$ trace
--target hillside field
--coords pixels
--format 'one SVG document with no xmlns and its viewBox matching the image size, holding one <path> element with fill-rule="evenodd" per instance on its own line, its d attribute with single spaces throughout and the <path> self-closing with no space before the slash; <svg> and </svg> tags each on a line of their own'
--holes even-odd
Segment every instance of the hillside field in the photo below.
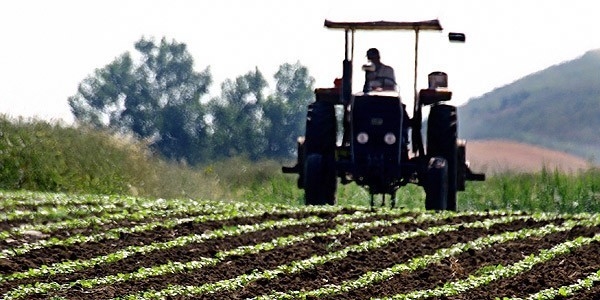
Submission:
<svg viewBox="0 0 600 300">
<path fill-rule="evenodd" d="M 1 192 L 0 197 L 0 292 L 2 299 L 341 299 L 556 299 L 591 299 L 600 294 L 600 225 L 600 214 L 527 214 L 515 211 L 466 211 L 455 213 L 439 213 L 409 210 L 370 209 L 350 206 L 300 207 L 261 204 L 254 202 L 219 202 L 184 199 L 180 200 L 148 199 L 119 196 L 81 196 L 58 194 L 15 192 Z"/>
<path fill-rule="evenodd" d="M 592 165 L 592 163 L 580 157 L 563 152 L 519 142 L 507 140 L 467 140 L 467 158 L 474 170 L 483 171 L 490 173 L 499 173 L 507 171 L 516 172 L 538 172 L 544 167 L 550 170 L 557 170 L 568 173 L 589 169 Z"/>
<path fill-rule="evenodd" d="M 600 127 L 600 103 L 599 99 L 600 91 L 600 48 L 589 51 L 577 58 L 557 64 L 531 74 L 472 99 L 458 108 L 459 128 L 459 135 L 467 139 L 477 140 L 484 139 L 508 139 L 571 153 L 585 158 L 600 157 L 600 140 L 596 129 Z"/>
</svg>

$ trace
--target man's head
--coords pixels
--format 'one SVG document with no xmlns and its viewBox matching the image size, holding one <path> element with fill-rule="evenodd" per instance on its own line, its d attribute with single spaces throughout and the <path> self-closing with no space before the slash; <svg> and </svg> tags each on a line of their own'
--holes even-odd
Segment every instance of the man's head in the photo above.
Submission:
<svg viewBox="0 0 600 300">
<path fill-rule="evenodd" d="M 372 61 L 374 60 L 378 60 L 380 59 L 380 55 L 378 49 L 374 48 L 369 48 L 367 52 L 367 58 Z"/>
</svg>

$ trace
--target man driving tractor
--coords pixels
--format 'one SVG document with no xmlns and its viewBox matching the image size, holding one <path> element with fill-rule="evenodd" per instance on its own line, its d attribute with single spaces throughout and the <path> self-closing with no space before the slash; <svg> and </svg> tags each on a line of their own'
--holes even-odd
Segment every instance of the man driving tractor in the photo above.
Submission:
<svg viewBox="0 0 600 300">
<path fill-rule="evenodd" d="M 370 62 L 370 64 L 364 65 L 363 69 L 365 72 L 365 81 L 363 91 L 365 93 L 372 91 L 397 91 L 397 85 L 394 70 L 391 66 L 386 65 L 382 63 L 379 51 L 377 48 L 370 48 L 367 52 L 367 58 Z M 406 106 L 402 104 L 404 121 L 402 124 L 402 142 L 403 146 L 406 150 L 403 154 L 407 160 L 408 150 L 407 148 L 409 143 L 408 132 L 410 125 L 410 119 L 406 111 Z"/>
<path fill-rule="evenodd" d="M 365 73 L 365 83 L 363 88 L 363 92 L 376 91 L 392 91 L 396 90 L 396 83 L 394 69 L 391 67 L 382 63 L 380 59 L 380 54 L 377 48 L 370 48 L 367 52 L 367 57 L 370 62 L 370 64 L 362 66 Z"/>
</svg>

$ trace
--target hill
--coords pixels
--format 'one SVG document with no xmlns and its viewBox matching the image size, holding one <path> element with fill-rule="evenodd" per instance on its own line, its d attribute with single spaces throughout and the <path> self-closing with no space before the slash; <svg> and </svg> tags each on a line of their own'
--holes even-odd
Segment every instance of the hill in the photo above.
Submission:
<svg viewBox="0 0 600 300">
<path fill-rule="evenodd" d="M 459 108 L 459 136 L 468 139 L 507 139 L 545 147 L 570 153 L 588 159 L 600 157 L 600 135 L 596 132 L 600 125 L 600 49 L 588 52 L 576 59 L 556 65 L 530 75 L 471 100 Z"/>
<path fill-rule="evenodd" d="M 523 172 L 536 172 L 541 170 L 544 166 L 549 170 L 560 170 L 566 172 L 575 172 L 579 170 L 589 169 L 590 163 L 584 159 L 567 153 L 518 142 L 505 140 L 471 140 L 467 142 L 467 159 L 471 164 L 473 171 L 482 171 L 491 175 L 495 173 L 508 171 Z"/>
</svg>

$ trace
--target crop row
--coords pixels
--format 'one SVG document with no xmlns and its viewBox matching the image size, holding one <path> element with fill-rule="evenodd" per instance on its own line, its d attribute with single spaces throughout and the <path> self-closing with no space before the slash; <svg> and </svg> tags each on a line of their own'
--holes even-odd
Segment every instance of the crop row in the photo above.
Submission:
<svg viewBox="0 0 600 300">
<path fill-rule="evenodd" d="M 253 206 L 238 202 L 222 204 L 211 202 L 206 202 L 201 205 L 180 205 L 168 210 L 164 210 L 160 207 L 155 207 L 134 213 L 124 211 L 100 217 L 91 216 L 84 218 L 77 218 L 56 222 L 50 222 L 42 224 L 25 224 L 0 232 L 0 239 L 13 239 L 30 231 L 39 231 L 45 237 L 52 232 L 63 231 L 70 229 L 85 228 L 113 223 L 120 220 L 125 220 L 138 222 L 160 216 L 159 220 L 144 223 L 139 225 L 113 228 L 102 232 L 90 234 L 74 234 L 65 239 L 54 238 L 42 239 L 19 246 L 0 250 L 0 259 L 23 254 L 32 250 L 55 246 L 65 246 L 88 242 L 97 242 L 109 239 L 117 239 L 123 234 L 137 233 L 151 230 L 159 227 L 166 228 L 172 228 L 178 225 L 189 222 L 198 223 L 212 221 L 221 221 L 235 218 L 260 216 L 266 213 L 291 214 L 303 212 L 308 213 L 331 212 L 335 213 L 343 209 L 339 207 L 292 207 L 269 209 L 259 205 Z M 407 212 L 403 210 L 389 210 L 385 214 L 403 214 Z M 183 214 L 188 217 L 174 218 Z"/>
<path fill-rule="evenodd" d="M 13 227 L 7 230 L 0 232 L 0 239 L 13 239 L 23 235 L 31 231 L 38 231 L 44 234 L 49 234 L 54 232 L 105 225 L 120 221 L 126 220 L 130 222 L 139 222 L 154 218 L 172 218 L 184 216 L 190 216 L 206 214 L 226 214 L 227 212 L 242 211 L 258 211 L 258 207 L 254 208 L 238 203 L 216 207 L 208 203 L 201 203 L 195 202 L 191 204 L 181 205 L 171 209 L 163 209 L 162 205 L 140 209 L 136 211 L 131 211 L 127 210 L 101 216 L 91 216 L 80 218 L 73 218 L 61 221 L 41 223 L 28 223 Z M 265 209 L 260 208 L 262 212 Z"/>
<path fill-rule="evenodd" d="M 128 256 L 138 253 L 144 253 L 182 246 L 193 243 L 199 243 L 211 239 L 233 236 L 274 228 L 280 228 L 297 225 L 308 225 L 326 222 L 324 219 L 314 216 L 299 220 L 289 219 L 278 221 L 267 221 L 259 224 L 230 227 L 206 233 L 180 237 L 169 241 L 140 246 L 132 246 L 114 253 L 105 257 L 99 257 L 85 261 L 69 261 L 56 264 L 50 267 L 44 266 L 38 269 L 31 269 L 25 272 L 14 273 L 8 276 L 0 274 L 0 283 L 7 281 L 45 275 L 52 275 L 71 272 L 105 263 L 115 262 Z M 277 240 L 277 244 L 283 244 L 319 236 L 343 234 L 358 229 L 389 226 L 412 222 L 416 223 L 453 217 L 455 213 L 445 213 L 436 215 L 422 215 L 416 218 L 408 216 L 388 221 L 377 221 L 366 223 L 357 222 L 340 225 L 333 230 L 323 233 L 305 233 L 302 238 L 293 237 L 289 239 L 283 238 Z M 332 220 L 346 222 L 376 216 L 401 216 L 407 212 L 399 210 L 386 210 L 372 213 L 357 213 L 349 215 L 338 215 Z M 223 215 L 216 214 L 188 219 L 174 220 L 169 222 L 151 223 L 139 227 L 139 231 L 147 228 L 157 226 L 171 227 L 176 224 L 192 220 L 196 222 L 204 222 L 208 220 L 224 220 Z M 46 246 L 66 246 L 74 243 L 71 239 L 53 243 L 40 243 Z M 114 230 L 120 232 L 135 232 L 137 228 L 118 228 Z M 18 248 L 8 250 L 15 254 L 22 254 L 27 251 Z M 228 218 L 240 216 L 256 216 L 256 214 L 236 214 L 230 213 Z M 90 236 L 87 239 L 78 241 L 82 243 L 94 240 Z M 474 215 L 478 213 L 468 212 L 461 215 Z M 249 247 L 239 247 L 244 250 Z M 280 211 L 283 213 L 288 211 Z M 85 237 L 77 237 L 82 239 Z"/>
<path fill-rule="evenodd" d="M 275 269 L 241 275 L 234 278 L 224 280 L 214 283 L 210 283 L 199 286 L 188 286 L 174 285 L 159 291 L 148 291 L 125 297 L 121 299 L 161 299 L 165 297 L 179 296 L 184 295 L 186 296 L 199 295 L 233 290 L 258 280 L 271 280 L 279 276 L 292 274 L 304 271 L 311 268 L 345 258 L 351 253 L 369 252 L 399 241 L 423 236 L 436 235 L 445 232 L 457 231 L 460 228 L 488 228 L 496 224 L 507 223 L 520 219 L 526 219 L 530 216 L 508 216 L 499 218 L 489 219 L 469 223 L 465 223 L 432 227 L 425 230 L 408 231 L 386 236 L 375 236 L 371 240 L 363 242 L 359 244 L 350 246 L 323 256 L 314 256 L 308 259 L 293 262 L 279 266 Z M 279 298 L 284 299 L 288 298 L 305 297 L 310 295 L 292 295 L 271 295 L 262 297 L 258 299 L 266 299 Z M 323 296 L 318 294 L 314 296 Z"/>
<path fill-rule="evenodd" d="M 48 201 L 46 205 L 35 206 L 23 201 L 8 203 L 3 203 L 3 207 L 0 211 L 0 221 L 27 221 L 28 225 L 34 222 L 43 222 L 78 218 L 90 216 L 123 215 L 131 214 L 134 217 L 141 212 L 153 211 L 157 213 L 163 211 L 170 211 L 175 210 L 182 211 L 185 209 L 203 208 L 206 210 L 210 208 L 222 207 L 226 208 L 236 204 L 239 209 L 267 209 L 263 205 L 256 203 L 246 203 L 242 206 L 240 203 L 205 201 L 200 201 L 184 199 L 173 199 L 169 200 L 161 199 L 149 199 L 128 197 L 124 197 L 125 200 L 115 201 L 117 198 L 107 196 L 101 201 L 77 201 L 69 202 L 68 200 L 62 201 Z"/>
<path fill-rule="evenodd" d="M 83 234 L 78 234 L 65 239 L 49 238 L 26 244 L 20 246 L 2 250 L 0 253 L 0 258 L 6 258 L 23 254 L 33 250 L 55 246 L 66 246 L 83 243 L 96 242 L 109 239 L 117 239 L 123 234 L 127 234 L 148 231 L 158 227 L 171 228 L 181 224 L 191 222 L 198 223 L 212 221 L 220 221 L 237 218 L 246 217 L 254 217 L 263 215 L 267 212 L 263 209 L 244 211 L 234 208 L 207 215 L 202 215 L 195 217 L 188 217 L 176 219 L 169 219 L 152 222 L 130 227 L 122 227 L 111 229 L 107 231 L 89 235 Z M 285 210 L 279 212 L 291 214 L 299 211 L 298 207 Z M 42 231 L 45 231 L 42 227 Z"/>
<path fill-rule="evenodd" d="M 491 299 L 499 295 L 485 293 L 507 284 L 514 290 L 513 280 L 521 286 L 531 281 L 542 266 L 567 270 L 562 279 L 550 284 L 501 294 L 503 300 L 534 299 L 578 299 L 584 293 L 599 289 L 600 261 L 590 256 L 577 260 L 575 255 L 600 252 L 600 214 L 528 214 L 517 212 L 425 212 L 383 209 L 371 211 L 365 208 L 332 206 L 320 207 L 271 206 L 238 202 L 218 202 L 183 200 L 117 199 L 115 203 L 104 203 L 109 197 L 99 200 L 82 196 L 61 198 L 48 195 L 29 201 L 21 194 L 0 193 L 0 198 L 7 199 L 0 212 L 8 216 L 12 208 L 30 212 L 31 222 L 1 231 L 0 256 L 0 299 L 46 298 L 59 299 L 94 299 L 98 296 L 103 299 L 229 298 L 276 299 L 363 299 L 368 295 L 388 299 L 479 299 L 479 294 Z M 62 212 L 71 208 L 82 211 L 49 223 L 43 210 L 53 205 Z M 12 241 L 30 229 L 46 234 L 36 239 Z M 403 277 L 415 280 L 410 287 L 395 289 L 392 282 L 404 282 Z M 437 279 L 425 284 L 417 280 L 427 273 L 436 273 Z M 93 249 L 97 245 L 100 251 L 78 252 L 79 248 Z M 105 209 L 100 215 L 94 209 L 86 210 L 87 206 Z M 509 255 L 513 246 L 524 251 Z M 454 275 L 454 267 L 466 269 Z M 569 268 L 580 267 L 580 271 L 572 272 Z"/>
<path fill-rule="evenodd" d="M 150 268 L 143 268 L 134 273 L 124 274 L 89 280 L 82 280 L 61 286 L 54 283 L 42 284 L 37 284 L 35 288 L 22 286 L 12 291 L 9 295 L 26 295 L 30 293 L 46 292 L 50 290 L 69 288 L 67 286 L 77 286 L 92 287 L 99 284 L 108 284 L 126 280 L 141 279 L 151 276 L 156 276 L 170 272 L 197 270 L 209 264 L 215 264 L 229 256 L 243 255 L 285 246 L 319 236 L 337 235 L 349 233 L 353 230 L 397 225 L 401 223 L 421 223 L 427 221 L 440 220 L 455 217 L 456 213 L 443 213 L 439 214 L 424 214 L 417 217 L 402 217 L 389 221 L 384 220 L 365 223 L 356 222 L 344 224 L 326 232 L 314 233 L 308 232 L 298 236 L 282 237 L 273 241 L 252 246 L 242 246 L 235 249 L 216 253 L 215 258 L 183 263 L 170 263 Z M 115 263 L 131 255 L 141 254 L 168 249 L 174 247 L 181 247 L 193 243 L 201 243 L 207 240 L 245 234 L 271 228 L 281 228 L 300 224 L 307 225 L 325 222 L 324 220 L 315 216 L 298 220 L 291 219 L 279 221 L 269 221 L 258 224 L 225 228 L 197 235 L 179 237 L 167 242 L 138 246 L 131 246 L 117 251 L 108 255 L 86 260 L 67 261 L 26 271 L 0 276 L 0 283 L 13 280 L 69 273 L 88 268 L 96 267 L 103 264 Z M 346 222 L 374 216 L 401 215 L 406 213 L 399 210 L 385 210 L 380 212 L 370 213 L 357 213 L 349 215 L 339 215 L 332 220 Z M 488 213 L 467 212 L 458 215 L 488 215 Z M 528 216 L 513 216 L 512 218 L 531 218 Z M 451 228 L 457 228 L 457 225 Z"/>
<path fill-rule="evenodd" d="M 495 223 L 502 223 L 525 217 L 510 216 L 497 219 L 491 219 L 481 222 L 433 227 L 425 231 L 405 232 L 391 236 L 377 237 L 370 241 L 345 248 L 327 255 L 289 263 L 270 270 L 243 275 L 233 278 L 199 286 L 189 286 L 173 285 L 160 291 L 148 291 L 123 297 L 117 299 L 160 299 L 177 296 L 193 296 L 237 289 L 257 280 L 264 282 L 285 274 L 297 273 L 344 257 L 350 252 L 370 251 L 398 240 L 411 238 L 422 235 L 431 235 L 453 230 L 460 226 L 465 227 L 488 227 Z M 501 234 L 483 237 L 471 242 L 457 244 L 449 248 L 436 250 L 436 254 L 413 258 L 406 263 L 402 263 L 381 271 L 367 273 L 356 280 L 344 282 L 340 285 L 331 285 L 312 291 L 296 291 L 260 296 L 254 299 L 304 299 L 336 294 L 384 281 L 399 273 L 410 272 L 435 264 L 445 258 L 470 250 L 478 251 L 497 243 L 503 243 L 514 240 L 535 237 L 542 237 L 551 233 L 568 231 L 577 226 L 600 226 L 600 218 L 595 215 L 592 219 L 568 220 L 559 226 L 552 224 L 536 229 L 523 229 L 516 232 L 506 232 Z M 498 265 L 481 269 L 467 279 L 450 282 L 438 288 L 427 290 L 419 290 L 382 299 L 421 299 L 433 297 L 446 297 L 460 294 L 503 278 L 508 278 L 531 269 L 535 265 L 540 264 L 593 242 L 600 242 L 600 234 L 592 237 L 581 237 L 561 243 L 549 249 L 543 249 L 537 254 L 530 255 L 522 260 L 508 266 Z M 548 289 L 532 295 L 526 299 L 552 299 L 556 295 L 566 296 L 591 285 L 598 280 L 598 273 L 594 273 L 574 284 L 556 289 Z"/>
<path fill-rule="evenodd" d="M 535 265 L 543 263 L 552 259 L 558 256 L 566 254 L 578 248 L 593 242 L 600 242 L 600 234 L 593 237 L 580 237 L 557 245 L 549 249 L 545 249 L 536 255 L 531 255 L 520 261 L 514 264 L 506 266 L 500 265 L 475 272 L 479 275 L 469 277 L 468 279 L 450 282 L 446 283 L 443 287 L 427 290 L 420 290 L 405 294 L 399 294 L 392 297 L 380 299 L 422 299 L 437 296 L 452 296 L 467 292 L 472 289 L 482 286 L 503 278 L 508 278 L 531 269 Z"/>
<path fill-rule="evenodd" d="M 576 226 L 600 226 L 600 217 L 582 221 L 568 220 L 558 227 L 552 223 L 540 228 L 527 228 L 514 232 L 506 232 L 495 235 L 482 237 L 467 243 L 460 243 L 456 244 L 451 247 L 437 250 L 434 254 L 414 258 L 405 263 L 398 264 L 386 269 L 374 272 L 367 273 L 355 280 L 347 281 L 338 285 L 328 285 L 316 290 L 308 291 L 293 291 L 286 293 L 276 293 L 255 298 L 258 300 L 271 299 L 286 299 L 329 296 L 361 288 L 381 282 L 401 273 L 410 272 L 430 266 L 440 262 L 444 259 L 471 250 L 479 251 L 498 243 L 504 243 L 515 240 L 533 237 L 542 237 L 551 233 L 568 231 L 572 229 Z M 443 293 L 439 295 L 435 291 L 415 292 L 416 299 L 423 295 L 428 296 L 446 296 L 451 295 L 450 291 L 456 291 L 458 287 L 452 284 L 442 289 Z M 410 295 L 406 299 L 412 299 Z"/>
</svg>

